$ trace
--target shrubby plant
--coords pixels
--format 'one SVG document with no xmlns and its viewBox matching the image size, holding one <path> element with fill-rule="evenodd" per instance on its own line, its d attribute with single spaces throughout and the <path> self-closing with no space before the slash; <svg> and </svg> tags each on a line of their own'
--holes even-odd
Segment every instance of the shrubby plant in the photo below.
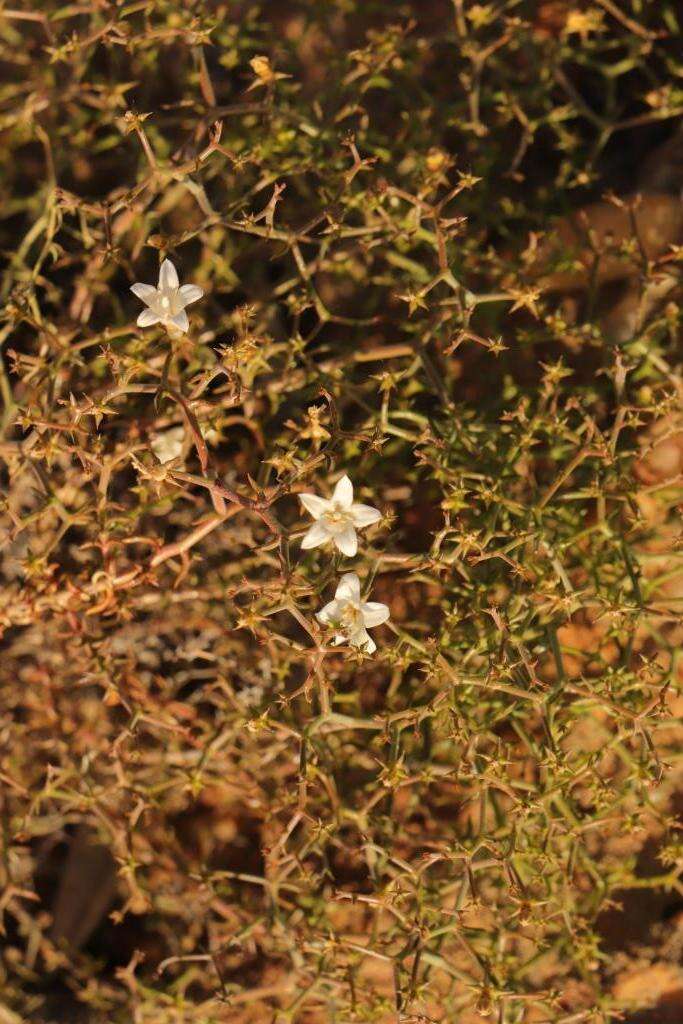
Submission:
<svg viewBox="0 0 683 1024">
<path fill-rule="evenodd" d="M 139 2 L 65 6 L 50 1 L 0 12 L 4 53 L 1 121 L 3 571 L 0 777 L 2 784 L 0 1019 L 8 1022 L 423 1021 L 576 1024 L 651 1012 L 676 989 L 675 921 L 682 906 L 680 822 L 681 482 L 683 475 L 680 356 L 681 159 L 680 12 L 675 2 L 500 3 L 309 0 L 280 4 Z"/>
</svg>

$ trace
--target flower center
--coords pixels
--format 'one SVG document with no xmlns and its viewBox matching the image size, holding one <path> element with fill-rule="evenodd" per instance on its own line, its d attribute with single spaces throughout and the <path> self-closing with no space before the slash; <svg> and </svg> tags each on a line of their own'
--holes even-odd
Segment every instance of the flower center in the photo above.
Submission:
<svg viewBox="0 0 683 1024">
<path fill-rule="evenodd" d="M 355 631 L 360 624 L 361 626 L 361 615 L 360 608 L 349 602 L 348 602 L 343 609 L 341 613 L 341 620 L 343 625 L 351 632 Z"/>
<path fill-rule="evenodd" d="M 325 519 L 328 525 L 342 529 L 352 521 L 348 511 L 335 504 L 330 510 L 325 513 Z"/>
<path fill-rule="evenodd" d="M 169 297 L 166 295 L 162 295 L 161 300 L 161 307 L 166 311 L 170 310 L 171 303 Z"/>
</svg>

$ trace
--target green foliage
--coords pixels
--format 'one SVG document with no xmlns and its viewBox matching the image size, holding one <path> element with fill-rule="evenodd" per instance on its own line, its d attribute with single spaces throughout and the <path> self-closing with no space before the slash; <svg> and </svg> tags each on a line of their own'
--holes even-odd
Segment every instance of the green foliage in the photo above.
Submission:
<svg viewBox="0 0 683 1024">
<path fill-rule="evenodd" d="M 1 695 L 2 923 L 0 1018 L 99 1022 L 390 1021 L 607 1022 L 616 1003 L 605 915 L 625 891 L 645 887 L 682 895 L 680 840 L 671 802 L 680 738 L 673 716 L 679 680 L 681 466 L 662 473 L 647 460 L 676 442 L 681 389 L 676 171 L 642 156 L 670 136 L 683 109 L 676 3 L 472 3 L 317 0 L 271 4 L 140 2 L 60 7 L 48 0 L 36 9 L 0 11 L 3 62 L 0 236 L 6 264 L 2 278 L 4 520 Z M 111 917 L 101 912 L 78 947 L 58 921 L 59 852 L 84 830 L 111 851 L 117 870 Z M 344 471 L 384 521 L 363 533 L 356 559 L 299 547 L 309 523 L 296 493 L 327 494 Z M 334 646 L 314 616 L 347 570 L 392 611 L 372 657 Z M 137 327 L 133 281 L 154 282 L 163 257 L 204 290 L 185 337 Z M 570 242 L 556 219 L 585 207 L 584 240 Z M 182 451 L 162 464 L 152 446 L 181 426 Z M 84 874 L 75 906 L 90 915 L 98 886 Z M 652 871 L 639 870 L 645 842 L 662 846 Z"/>
</svg>

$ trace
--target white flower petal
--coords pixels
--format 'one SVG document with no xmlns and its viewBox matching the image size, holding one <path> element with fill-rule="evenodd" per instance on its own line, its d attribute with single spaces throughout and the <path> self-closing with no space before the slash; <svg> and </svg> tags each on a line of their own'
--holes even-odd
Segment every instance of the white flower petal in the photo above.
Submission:
<svg viewBox="0 0 683 1024">
<path fill-rule="evenodd" d="M 185 433 L 184 427 L 180 426 L 171 428 L 162 433 L 157 435 L 151 442 L 151 448 L 155 455 L 162 464 L 170 461 L 178 457 L 182 454 Z"/>
<path fill-rule="evenodd" d="M 356 532 L 352 525 L 348 525 L 342 531 L 335 534 L 334 538 L 334 542 L 339 551 L 348 557 L 353 557 L 357 552 L 358 545 Z"/>
<path fill-rule="evenodd" d="M 349 637 L 349 641 L 353 646 L 364 650 L 368 653 L 373 653 L 376 649 L 376 645 L 372 639 L 364 628 L 359 628 L 352 633 Z"/>
<path fill-rule="evenodd" d="M 363 528 L 379 521 L 382 517 L 382 513 L 378 510 L 368 505 L 357 503 L 352 505 L 349 511 L 354 524 L 358 528 Z"/>
<path fill-rule="evenodd" d="M 301 544 L 302 549 L 311 549 L 327 542 L 330 538 L 329 530 L 323 521 L 316 521 L 310 528 L 303 538 Z"/>
<path fill-rule="evenodd" d="M 360 582 L 356 573 L 348 573 L 343 575 L 338 585 L 335 595 L 335 599 L 349 602 L 357 606 L 360 604 Z"/>
<path fill-rule="evenodd" d="M 313 518 L 318 519 L 326 513 L 330 508 L 330 501 L 313 494 L 304 493 L 298 496 L 305 508 Z"/>
<path fill-rule="evenodd" d="M 130 290 L 139 298 L 144 302 L 148 303 L 149 299 L 153 298 L 157 294 L 157 290 L 154 286 L 138 282 L 137 282 L 131 286 Z"/>
<path fill-rule="evenodd" d="M 137 326 L 142 327 L 148 327 L 159 323 L 161 318 L 152 309 L 148 308 L 141 312 L 137 319 Z"/>
<path fill-rule="evenodd" d="M 369 602 L 361 604 L 361 612 L 365 626 L 370 628 L 381 624 L 387 621 L 391 615 L 389 609 L 385 604 L 378 602 Z"/>
<path fill-rule="evenodd" d="M 347 475 L 344 475 L 338 482 L 335 487 L 332 500 L 344 509 L 350 508 L 353 502 L 353 486 L 351 481 Z"/>
<path fill-rule="evenodd" d="M 337 634 L 333 639 L 332 643 L 336 646 L 347 643 L 349 638 L 341 634 Z"/>
<path fill-rule="evenodd" d="M 158 290 L 163 291 L 178 289 L 179 285 L 179 280 L 177 272 L 173 264 L 169 259 L 165 259 L 161 265 L 159 276 Z"/>
<path fill-rule="evenodd" d="M 339 622 L 343 612 L 343 603 L 335 599 L 323 607 L 316 615 L 316 618 L 323 623 Z"/>
<path fill-rule="evenodd" d="M 171 322 L 182 331 L 186 333 L 189 329 L 189 320 L 187 315 L 184 310 L 182 310 L 172 317 Z"/>
<path fill-rule="evenodd" d="M 184 306 L 197 301 L 202 298 L 204 292 L 200 287 L 189 283 L 188 285 L 184 285 L 179 288 L 179 296 Z"/>
</svg>

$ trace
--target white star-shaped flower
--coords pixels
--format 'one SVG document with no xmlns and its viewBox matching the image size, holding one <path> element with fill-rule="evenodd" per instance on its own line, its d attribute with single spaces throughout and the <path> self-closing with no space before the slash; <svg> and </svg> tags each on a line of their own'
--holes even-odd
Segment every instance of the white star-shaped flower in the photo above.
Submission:
<svg viewBox="0 0 683 1024">
<path fill-rule="evenodd" d="M 131 291 L 149 307 L 138 316 L 137 326 L 146 327 L 161 323 L 168 328 L 174 327 L 185 333 L 189 330 L 189 322 L 185 307 L 201 298 L 204 294 L 202 289 L 195 285 L 186 285 L 180 286 L 177 272 L 172 262 L 167 258 L 161 265 L 157 287 L 142 283 L 136 283 L 131 286 Z"/>
<path fill-rule="evenodd" d="M 381 520 L 381 512 L 371 506 L 353 502 L 353 486 L 348 476 L 344 475 L 337 483 L 331 499 L 325 499 L 313 494 L 300 494 L 299 498 L 306 509 L 316 521 L 302 539 L 302 548 L 309 549 L 314 548 L 331 540 L 342 554 L 350 557 L 356 554 L 358 545 L 356 529 L 361 529 Z"/>
<path fill-rule="evenodd" d="M 390 610 L 385 604 L 378 602 L 365 602 L 361 601 L 360 582 L 356 573 L 348 573 L 343 575 L 335 593 L 335 598 L 321 609 L 316 616 L 321 623 L 333 626 L 337 631 L 334 640 L 334 644 L 349 643 L 371 655 L 376 649 L 376 645 L 366 630 L 389 620 Z"/>
</svg>

